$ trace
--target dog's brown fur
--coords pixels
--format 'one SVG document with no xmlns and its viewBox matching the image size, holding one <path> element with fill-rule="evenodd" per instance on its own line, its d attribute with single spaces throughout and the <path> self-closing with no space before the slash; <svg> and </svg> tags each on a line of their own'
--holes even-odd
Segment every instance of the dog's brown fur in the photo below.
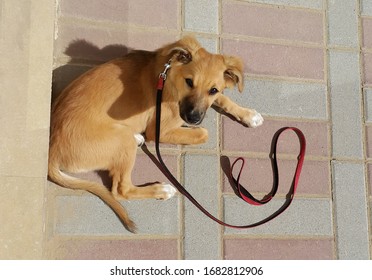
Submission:
<svg viewBox="0 0 372 280">
<path fill-rule="evenodd" d="M 206 142 L 208 137 L 207 130 L 199 127 L 186 128 L 182 126 L 185 122 L 194 125 L 199 124 L 203 118 L 206 111 L 212 104 L 234 116 L 237 120 L 254 127 L 262 124 L 262 118 L 256 111 L 240 107 L 222 94 L 224 88 L 237 86 L 240 92 L 243 88 L 243 64 L 240 58 L 207 53 L 193 37 L 186 37 L 153 52 L 135 51 L 122 58 L 116 59 L 94 68 L 71 83 L 56 100 L 52 109 L 49 161 L 49 178 L 63 187 L 86 190 L 98 196 L 112 208 L 128 230 L 135 232 L 135 226 L 118 200 L 147 198 L 166 199 L 173 195 L 169 185 L 157 183 L 139 188 L 132 184 L 131 175 L 135 160 L 137 145 L 134 135 L 144 134 L 147 142 L 155 139 L 155 117 L 156 87 L 159 74 L 164 70 L 164 64 L 172 59 L 163 94 L 160 142 L 178 144 L 197 144 Z M 92 170 L 108 170 L 113 181 L 111 192 L 102 185 L 70 176 L 63 172 L 75 173 Z"/>
</svg>

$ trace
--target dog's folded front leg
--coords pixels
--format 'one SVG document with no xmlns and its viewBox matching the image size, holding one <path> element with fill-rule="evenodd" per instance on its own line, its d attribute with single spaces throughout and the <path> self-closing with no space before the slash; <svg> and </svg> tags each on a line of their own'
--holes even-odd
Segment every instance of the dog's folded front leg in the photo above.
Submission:
<svg viewBox="0 0 372 280">
<path fill-rule="evenodd" d="M 240 106 L 235 103 L 229 98 L 223 95 L 220 95 L 215 101 L 213 105 L 221 109 L 227 113 L 231 115 L 237 120 L 250 127 L 254 128 L 259 126 L 263 124 L 263 118 L 260 113 L 253 109 L 244 108 Z"/>
<path fill-rule="evenodd" d="M 186 145 L 200 144 L 205 143 L 208 139 L 208 132 L 206 129 L 199 127 L 181 127 L 169 131 L 166 133 L 162 135 L 161 133 L 160 137 L 160 141 L 164 143 L 168 143 Z"/>
<path fill-rule="evenodd" d="M 160 137 L 160 142 L 163 143 L 179 145 L 189 145 L 200 144 L 205 143 L 208 139 L 208 132 L 206 129 L 199 127 L 177 127 L 179 128 L 174 128 L 170 130 L 166 130 L 165 132 L 161 132 Z M 147 140 L 153 141 L 155 140 L 154 133 L 146 132 L 146 136 Z"/>
</svg>

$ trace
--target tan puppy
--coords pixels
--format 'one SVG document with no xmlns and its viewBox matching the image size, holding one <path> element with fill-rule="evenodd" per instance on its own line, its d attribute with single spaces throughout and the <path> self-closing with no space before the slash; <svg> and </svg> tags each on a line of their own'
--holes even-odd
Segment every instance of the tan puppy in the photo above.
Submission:
<svg viewBox="0 0 372 280">
<path fill-rule="evenodd" d="M 178 144 L 199 144 L 207 141 L 208 134 L 206 129 L 194 126 L 201 123 L 207 110 L 212 104 L 233 116 L 238 120 L 250 127 L 262 125 L 263 119 L 255 110 L 242 108 L 221 93 L 225 88 L 237 86 L 239 91 L 243 91 L 243 63 L 238 57 L 207 53 L 193 37 L 184 37 L 183 39 L 152 52 L 144 51 L 135 51 L 121 58 L 116 59 L 94 68 L 81 76 L 70 84 L 56 100 L 52 109 L 51 130 L 48 173 L 51 180 L 64 187 L 89 191 L 99 197 L 113 209 L 128 230 L 134 232 L 135 226 L 118 200 L 123 199 L 141 199 L 145 198 L 168 199 L 174 195 L 175 189 L 170 185 L 158 183 L 139 188 L 132 184 L 131 174 L 135 161 L 137 146 L 144 142 L 143 134 L 148 142 L 155 139 L 155 117 L 156 87 L 159 75 L 164 69 L 164 64 L 172 59 L 163 94 L 160 142 Z M 108 170 L 113 181 L 111 192 L 102 185 L 70 176 L 63 172 L 79 173 L 93 170 Z M 193 127 L 182 127 L 186 123 Z"/>
</svg>

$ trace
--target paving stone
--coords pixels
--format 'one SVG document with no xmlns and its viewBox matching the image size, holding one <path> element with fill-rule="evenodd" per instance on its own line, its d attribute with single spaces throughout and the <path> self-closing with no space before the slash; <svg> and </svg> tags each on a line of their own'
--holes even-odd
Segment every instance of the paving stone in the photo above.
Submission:
<svg viewBox="0 0 372 280">
<path fill-rule="evenodd" d="M 321 44 L 323 41 L 323 18 L 322 13 L 315 13 L 311 11 L 296 9 L 279 9 L 275 6 L 265 6 L 249 5 L 243 2 L 223 2 L 222 25 L 222 29 L 223 33 L 246 35 L 246 36 L 259 37 L 274 39 L 279 39 L 308 42 Z"/>
<path fill-rule="evenodd" d="M 220 234 L 218 225 L 203 214 L 187 200 L 185 202 L 185 230 L 184 241 L 185 259 L 219 259 L 219 249 L 221 245 L 219 243 Z M 186 155 L 185 160 L 184 172 L 185 180 L 185 187 L 212 215 L 218 215 L 218 203 L 217 164 L 218 160 L 216 156 Z"/>
<path fill-rule="evenodd" d="M 267 119 L 262 126 L 255 128 L 247 128 L 232 120 L 226 117 L 222 119 L 223 139 L 223 151 L 230 151 L 255 152 L 269 154 L 274 134 L 280 129 L 284 127 L 297 127 L 304 133 L 307 142 L 306 153 L 308 155 L 323 156 L 328 156 L 330 152 L 328 145 L 328 124 L 325 122 L 303 122 L 288 120 L 279 120 Z M 286 131 L 279 137 L 277 154 L 284 153 L 298 155 L 300 145 L 297 137 L 295 133 L 291 131 Z"/>
<path fill-rule="evenodd" d="M 358 47 L 358 27 L 357 8 L 356 1 L 340 0 L 331 0 L 327 2 L 328 4 L 328 8 L 327 12 L 329 21 L 328 23 L 329 29 L 329 44 L 334 45 L 344 46 L 351 47 Z"/>
<path fill-rule="evenodd" d="M 372 2 L 369 0 L 361 0 L 361 13 L 364 15 L 372 16 Z"/>
<path fill-rule="evenodd" d="M 329 55 L 330 65 L 330 90 L 332 102 L 331 101 L 333 144 L 333 157 L 361 158 L 363 154 L 361 128 L 361 102 L 359 68 L 359 57 L 358 53 L 337 51 L 330 51 Z M 348 108 L 346 112 L 339 108 Z M 347 69 L 344 65 L 348 65 Z"/>
<path fill-rule="evenodd" d="M 71 16 L 81 18 L 87 18 L 93 21 L 101 21 L 118 22 L 146 26 L 168 28 L 173 28 L 177 25 L 178 5 L 177 1 L 169 0 L 154 0 L 150 1 L 144 0 L 129 0 L 127 1 L 113 0 L 109 2 L 94 2 L 94 4 L 88 0 L 75 1 L 69 0 L 66 0 L 59 2 L 59 10 L 62 15 L 67 16 Z"/>
<path fill-rule="evenodd" d="M 224 249 L 225 259 L 240 260 L 244 259 L 255 260 L 327 260 L 334 259 L 333 252 L 333 240 L 329 238 L 329 239 L 271 239 L 242 238 L 244 239 L 225 239 L 224 244 Z"/>
<path fill-rule="evenodd" d="M 56 207 L 55 228 L 55 234 L 60 235 L 74 236 L 78 235 L 95 236 L 124 235 L 129 236 L 134 234 L 127 231 L 123 226 L 112 210 L 99 199 L 91 195 L 85 195 L 81 196 L 57 196 L 55 203 Z M 138 228 L 138 235 L 144 235 L 155 234 L 170 235 L 178 233 L 178 200 L 176 196 L 171 199 L 166 201 L 147 200 L 127 201 L 122 204 L 127 210 L 131 218 L 136 224 Z"/>
<path fill-rule="evenodd" d="M 248 234 L 254 236 L 277 235 L 324 236 L 333 236 L 333 227 L 331 203 L 329 199 L 309 199 L 295 198 L 289 208 L 283 213 L 270 222 L 255 228 L 241 230 L 225 228 L 226 234 Z M 260 206 L 253 206 L 248 204 L 243 200 L 237 197 L 226 196 L 224 199 L 225 217 L 225 221 L 231 224 L 242 225 L 251 224 L 262 220 L 268 217 L 282 206 L 285 202 L 281 199 L 275 199 L 264 205 Z"/>
<path fill-rule="evenodd" d="M 187 31 L 201 32 L 214 33 L 218 33 L 218 28 L 219 12 L 218 14 L 219 6 L 219 2 L 212 0 L 185 0 L 184 3 L 185 21 L 184 26 Z"/>
<path fill-rule="evenodd" d="M 363 164 L 345 163 L 334 161 L 332 164 L 334 175 L 333 181 L 334 191 L 335 214 L 336 230 L 336 239 L 339 259 L 370 259 L 369 248 L 367 203 L 366 198 L 366 189 L 364 177 L 364 168 Z"/>
<path fill-rule="evenodd" d="M 328 118 L 327 107 L 327 93 L 326 86 L 322 84 L 312 83 L 299 83 L 280 81 L 246 79 L 243 93 L 241 94 L 236 90 L 226 90 L 226 95 L 228 96 L 242 106 L 255 109 L 262 114 L 272 116 L 311 119 L 320 119 L 324 120 Z"/>
<path fill-rule="evenodd" d="M 53 259 L 76 260 L 173 260 L 178 258 L 177 253 L 177 240 L 171 239 L 165 239 L 125 240 L 75 239 L 61 241 L 58 247 L 53 254 Z"/>
<path fill-rule="evenodd" d="M 222 53 L 233 55 L 238 55 L 245 61 L 245 71 L 250 74 L 276 76 L 298 78 L 306 79 L 323 80 L 324 78 L 324 51 L 320 48 L 313 48 L 270 44 L 227 39 L 222 41 Z"/>
</svg>

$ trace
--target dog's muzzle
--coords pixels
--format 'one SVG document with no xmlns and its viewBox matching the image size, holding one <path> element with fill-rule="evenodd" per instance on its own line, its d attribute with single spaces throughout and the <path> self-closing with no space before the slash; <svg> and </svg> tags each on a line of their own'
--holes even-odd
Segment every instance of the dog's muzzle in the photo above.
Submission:
<svg viewBox="0 0 372 280">
<path fill-rule="evenodd" d="M 194 125 L 199 125 L 205 117 L 206 111 L 207 108 L 204 108 L 204 106 L 200 106 L 200 101 L 193 97 L 185 97 L 179 104 L 180 112 L 180 116 L 187 124 Z"/>
<path fill-rule="evenodd" d="M 181 118 L 187 123 L 193 125 L 197 125 L 201 123 L 205 115 L 205 112 L 200 112 L 195 110 L 191 110 L 193 111 L 183 114 L 181 114 Z"/>
</svg>

